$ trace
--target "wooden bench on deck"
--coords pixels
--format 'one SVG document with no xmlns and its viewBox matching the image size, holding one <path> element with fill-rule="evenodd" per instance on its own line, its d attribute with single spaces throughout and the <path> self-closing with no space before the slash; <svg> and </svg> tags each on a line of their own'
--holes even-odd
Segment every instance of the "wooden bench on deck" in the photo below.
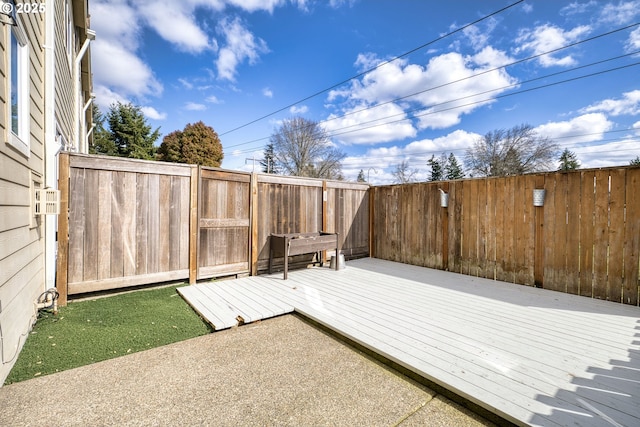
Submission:
<svg viewBox="0 0 640 427">
<path fill-rule="evenodd" d="M 320 252 L 335 249 L 337 257 L 339 253 L 338 240 L 338 233 L 330 233 L 321 231 L 316 233 L 301 233 L 279 234 L 272 234 L 270 240 L 269 273 L 272 274 L 273 261 L 274 256 L 282 256 L 284 259 L 284 279 L 287 280 L 288 266 L 288 257 L 303 254 L 316 253 L 317 259 L 321 266 L 323 263 Z M 335 264 L 335 269 L 338 270 L 339 266 L 337 258 Z"/>
</svg>

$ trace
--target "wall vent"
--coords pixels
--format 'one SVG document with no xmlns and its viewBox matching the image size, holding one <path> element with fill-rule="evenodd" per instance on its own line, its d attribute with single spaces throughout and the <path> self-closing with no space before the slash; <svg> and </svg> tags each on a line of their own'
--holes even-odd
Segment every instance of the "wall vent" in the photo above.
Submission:
<svg viewBox="0 0 640 427">
<path fill-rule="evenodd" d="M 60 212 L 60 191 L 53 189 L 35 189 L 35 215 L 58 215 Z"/>
</svg>

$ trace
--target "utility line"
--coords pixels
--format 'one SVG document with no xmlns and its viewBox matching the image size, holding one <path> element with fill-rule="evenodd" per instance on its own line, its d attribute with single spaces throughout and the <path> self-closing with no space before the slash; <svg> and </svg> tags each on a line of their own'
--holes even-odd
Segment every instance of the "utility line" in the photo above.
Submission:
<svg viewBox="0 0 640 427">
<path fill-rule="evenodd" d="M 315 93 L 295 102 L 270 113 L 237 127 L 219 134 L 219 136 L 223 136 L 248 126 L 292 107 L 302 102 L 306 101 L 344 84 L 350 81 L 361 77 L 377 69 L 409 55 L 428 46 L 459 32 L 511 8 L 525 0 L 519 0 L 492 13 L 447 33 L 435 39 L 393 58 L 383 62 L 358 74 Z"/>
<path fill-rule="evenodd" d="M 638 26 L 640 22 L 585 39 L 571 43 L 567 45 L 525 58 L 497 67 L 477 73 L 449 82 L 400 97 L 357 110 L 351 111 L 342 115 L 323 120 L 317 123 L 325 123 L 379 107 L 384 105 L 406 99 L 431 91 L 445 87 L 453 84 L 458 83 L 483 75 L 522 63 L 566 49 L 603 37 Z M 602 61 L 603 62 L 631 55 L 638 53 L 638 51 L 632 53 Z"/>
<path fill-rule="evenodd" d="M 343 127 L 337 130 L 342 130 L 387 119 L 394 117 L 407 115 L 411 113 L 428 110 L 440 106 L 494 92 L 501 91 L 526 84 L 575 71 L 630 56 L 640 53 L 640 50 L 626 54 L 603 60 L 561 71 L 549 74 L 539 77 L 496 88 L 454 99 L 410 110 L 404 111 L 401 113 L 383 117 L 369 121 Z M 329 132 L 329 137 L 342 134 Z M 500 98 L 500 96 L 489 98 L 491 100 Z M 557 82 L 560 83 L 571 81 L 573 79 Z M 510 95 L 521 93 L 525 91 L 511 93 Z M 483 100 L 478 103 L 487 102 L 487 100 Z M 388 122 L 378 124 L 381 126 Z M 540 88 L 545 86 L 530 89 L 530 90 Z M 437 111 L 448 111 L 448 109 Z M 401 119 L 408 120 L 408 117 Z M 502 97 L 507 96 L 502 94 Z M 468 106 L 468 103 L 463 106 Z M 434 114 L 438 112 L 431 112 Z"/>
<path fill-rule="evenodd" d="M 436 114 L 461 108 L 487 102 L 537 90 L 542 89 L 583 79 L 635 66 L 640 65 L 640 62 L 633 63 L 618 67 L 568 79 L 539 86 L 496 96 L 494 97 L 442 109 L 435 111 L 431 111 L 414 115 L 413 118 L 424 117 L 424 116 Z M 341 132 L 328 133 L 330 137 L 356 132 L 390 124 L 401 122 L 410 119 L 406 116 L 405 118 L 377 124 L 352 130 Z M 438 104 L 439 105 L 455 102 L 457 100 L 453 100 Z M 385 118 L 397 116 L 396 114 Z M 378 119 L 373 121 L 374 122 L 383 119 Z M 469 98 L 469 96 L 460 99 Z M 478 94 L 470 96 L 478 96 Z M 424 108 L 419 109 L 424 111 Z"/>
<path fill-rule="evenodd" d="M 430 91 L 438 89 L 495 71 L 528 61 L 566 49 L 581 44 L 625 30 L 638 26 L 639 22 L 585 39 L 570 44 L 506 64 L 502 66 L 487 70 L 433 87 L 388 101 L 354 111 L 345 114 L 320 121 L 318 124 L 322 124 L 354 114 L 373 109 L 391 103 L 412 97 Z M 627 54 L 618 56 L 556 73 L 507 86 L 492 90 L 493 91 L 516 86 L 537 80 L 568 72 L 633 55 L 637 54 L 640 50 Z M 367 122 L 360 123 L 341 128 L 344 129 L 361 125 L 412 112 L 430 108 L 450 102 L 454 102 L 458 100 L 480 95 L 492 91 L 488 91 L 461 98 L 448 101 L 442 103 L 407 111 L 396 115 L 388 116 Z M 230 148 L 262 141 L 270 139 L 269 136 L 260 138 L 228 146 L 224 148 Z M 354 78 L 361 76 L 369 71 L 360 74 Z"/>
</svg>

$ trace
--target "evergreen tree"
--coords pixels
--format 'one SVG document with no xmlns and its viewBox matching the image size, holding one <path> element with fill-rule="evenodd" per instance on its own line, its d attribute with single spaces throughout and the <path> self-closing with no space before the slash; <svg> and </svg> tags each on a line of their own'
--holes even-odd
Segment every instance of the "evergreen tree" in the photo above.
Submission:
<svg viewBox="0 0 640 427">
<path fill-rule="evenodd" d="M 581 166 L 575 154 L 566 148 L 562 153 L 560 157 L 560 166 L 559 171 L 569 171 L 578 169 Z"/>
<path fill-rule="evenodd" d="M 361 169 L 357 177 L 357 182 L 366 182 L 366 180 L 363 169 Z"/>
<path fill-rule="evenodd" d="M 262 172 L 267 173 L 274 174 L 278 174 L 279 172 L 276 166 L 275 157 L 274 147 L 273 143 L 268 143 L 264 151 L 263 160 L 260 161 L 260 165 L 262 166 Z"/>
<path fill-rule="evenodd" d="M 93 103 L 92 115 L 93 113 L 93 122 L 95 126 L 92 135 L 92 139 L 89 148 L 89 154 L 96 154 L 112 156 L 118 156 L 119 154 L 115 143 L 111 136 L 110 132 L 105 129 L 104 125 L 105 119 L 104 115 L 100 111 L 99 106 Z"/>
<path fill-rule="evenodd" d="M 152 132 L 140 107 L 129 103 L 125 104 L 118 102 L 111 106 L 106 118 L 111 138 L 115 145 L 119 156 L 124 157 L 148 160 L 155 159 L 156 148 L 154 145 L 159 137 L 159 127 Z"/>
<path fill-rule="evenodd" d="M 453 153 L 450 153 L 444 168 L 444 179 L 449 180 L 453 180 L 460 179 L 464 178 L 464 172 L 462 167 Z"/>
<path fill-rule="evenodd" d="M 635 157 L 637 158 L 631 160 L 629 163 L 630 165 L 635 166 L 640 166 L 640 156 Z"/>
<path fill-rule="evenodd" d="M 431 170 L 430 181 L 441 181 L 443 178 L 443 164 L 441 160 L 434 157 L 436 155 L 432 155 L 431 159 L 428 160 L 427 163 Z"/>
<path fill-rule="evenodd" d="M 216 132 L 210 127 L 200 121 L 193 124 L 187 124 L 182 131 L 177 130 L 165 136 L 158 150 L 158 160 L 170 162 L 196 164 L 204 166 L 219 167 L 224 156 L 220 140 Z"/>
</svg>

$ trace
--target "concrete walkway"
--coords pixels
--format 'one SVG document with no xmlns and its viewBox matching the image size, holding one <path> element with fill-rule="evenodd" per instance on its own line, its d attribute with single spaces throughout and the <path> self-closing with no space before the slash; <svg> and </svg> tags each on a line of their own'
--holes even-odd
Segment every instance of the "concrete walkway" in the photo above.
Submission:
<svg viewBox="0 0 640 427">
<path fill-rule="evenodd" d="M 492 424 L 428 389 L 409 380 L 312 326 L 295 315 L 287 315 L 182 342 L 7 386 L 0 388 L 0 425 L 7 426 L 325 426 L 487 426 Z"/>
</svg>

